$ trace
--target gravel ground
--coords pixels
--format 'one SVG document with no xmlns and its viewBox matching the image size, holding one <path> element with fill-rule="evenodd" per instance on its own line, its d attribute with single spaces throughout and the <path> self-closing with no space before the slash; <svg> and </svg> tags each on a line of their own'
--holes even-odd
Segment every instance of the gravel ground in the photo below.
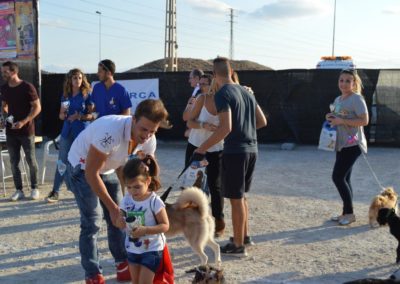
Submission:
<svg viewBox="0 0 400 284">
<path fill-rule="evenodd" d="M 341 205 L 339 196 L 330 179 L 335 154 L 316 150 L 316 146 L 301 146 L 292 151 L 281 151 L 279 145 L 261 145 L 252 191 L 249 195 L 250 213 L 250 231 L 257 246 L 249 247 L 249 257 L 242 259 L 223 255 L 223 266 L 227 283 L 338 283 L 366 277 L 387 278 L 397 267 L 395 263 L 397 241 L 390 234 L 387 227 L 370 230 L 367 217 L 369 201 L 380 191 L 364 159 L 360 158 L 354 168 L 352 181 L 354 189 L 356 222 L 347 227 L 341 227 L 328 220 L 335 213 L 339 213 Z M 48 205 L 43 199 L 38 201 L 23 200 L 13 203 L 7 200 L 14 190 L 11 179 L 7 179 L 7 196 L 0 198 L 0 283 L 84 283 L 78 248 L 79 214 L 72 194 L 63 188 L 60 202 Z M 397 148 L 370 148 L 368 159 L 383 185 L 391 185 L 399 190 L 400 152 Z M 165 143 L 159 142 L 157 154 L 161 167 L 162 181 L 166 188 L 173 182 L 182 168 L 185 145 L 181 143 Z M 181 236 L 168 241 L 172 253 L 177 283 L 189 283 L 193 275 L 184 274 L 186 270 L 199 264 L 199 260 Z M 112 258 L 107 247 L 106 231 L 103 225 L 99 239 L 102 266 L 108 283 L 116 283 Z M 40 187 L 43 198 L 51 189 L 55 165 L 50 164 L 45 184 Z M 227 233 L 217 241 L 223 245 L 231 234 L 230 204 L 225 205 Z M 42 152 L 38 148 L 37 154 L 40 165 Z M 207 253 L 213 261 L 213 252 L 207 248 Z"/>
</svg>

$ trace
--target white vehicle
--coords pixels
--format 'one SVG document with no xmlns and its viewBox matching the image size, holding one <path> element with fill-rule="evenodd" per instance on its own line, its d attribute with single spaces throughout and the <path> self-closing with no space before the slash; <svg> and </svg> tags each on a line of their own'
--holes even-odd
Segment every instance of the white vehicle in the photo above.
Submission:
<svg viewBox="0 0 400 284">
<path fill-rule="evenodd" d="M 349 56 L 323 56 L 322 58 L 321 56 L 321 61 L 319 61 L 316 67 L 316 69 L 355 69 L 356 67 L 351 57 Z"/>
</svg>

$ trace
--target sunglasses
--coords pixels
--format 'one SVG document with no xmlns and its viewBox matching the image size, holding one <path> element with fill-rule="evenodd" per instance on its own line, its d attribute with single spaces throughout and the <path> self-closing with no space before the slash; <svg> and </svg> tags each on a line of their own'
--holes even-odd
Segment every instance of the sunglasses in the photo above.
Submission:
<svg viewBox="0 0 400 284">
<path fill-rule="evenodd" d="M 341 70 L 340 74 L 346 74 L 357 75 L 357 71 L 356 69 L 352 69 L 348 68 L 350 69 L 345 69 Z"/>
</svg>

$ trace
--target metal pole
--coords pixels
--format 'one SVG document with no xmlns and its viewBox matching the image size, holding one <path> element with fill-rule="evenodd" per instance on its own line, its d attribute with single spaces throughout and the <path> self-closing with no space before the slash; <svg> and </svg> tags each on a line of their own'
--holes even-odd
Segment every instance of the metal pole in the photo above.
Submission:
<svg viewBox="0 0 400 284">
<path fill-rule="evenodd" d="M 39 12 L 39 0 L 35 0 L 34 3 L 36 7 L 35 8 L 37 14 L 36 29 L 36 50 L 37 70 L 38 76 L 37 80 L 39 97 L 41 97 L 41 72 L 41 67 L 40 48 L 40 35 Z"/>
<path fill-rule="evenodd" d="M 99 16 L 99 60 L 100 62 L 102 57 L 101 56 L 101 17 L 102 13 L 100 11 L 96 11 L 96 14 L 100 15 Z"/>
<path fill-rule="evenodd" d="M 233 26 L 234 20 L 233 22 L 234 15 L 234 11 L 232 7 L 230 10 L 230 60 L 233 60 L 234 55 L 233 44 Z"/>
<path fill-rule="evenodd" d="M 333 29 L 333 35 L 332 50 L 332 56 L 334 56 L 335 48 L 335 31 L 336 15 L 336 0 L 334 0 L 334 14 Z"/>
</svg>

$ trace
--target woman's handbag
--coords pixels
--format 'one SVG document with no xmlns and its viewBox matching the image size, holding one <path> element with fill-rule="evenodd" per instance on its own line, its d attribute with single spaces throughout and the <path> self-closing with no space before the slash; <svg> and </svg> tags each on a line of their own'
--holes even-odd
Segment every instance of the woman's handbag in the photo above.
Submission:
<svg viewBox="0 0 400 284">
<path fill-rule="evenodd" d="M 321 133 L 320 135 L 318 149 L 329 151 L 334 151 L 335 149 L 336 142 L 337 136 L 337 132 L 336 127 L 331 127 L 331 126 L 328 121 L 325 121 L 322 126 Z"/>
</svg>

